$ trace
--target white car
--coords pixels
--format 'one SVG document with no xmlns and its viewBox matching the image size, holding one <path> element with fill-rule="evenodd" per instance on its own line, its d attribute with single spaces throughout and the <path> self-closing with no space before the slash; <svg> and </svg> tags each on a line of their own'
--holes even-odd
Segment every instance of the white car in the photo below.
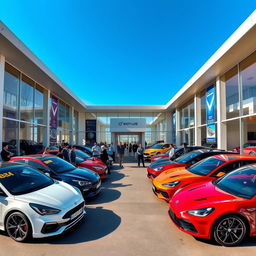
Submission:
<svg viewBox="0 0 256 256">
<path fill-rule="evenodd" d="M 78 223 L 85 216 L 85 203 L 81 192 L 76 188 L 62 181 L 55 181 L 46 175 L 28 166 L 15 163 L 2 163 L 0 165 L 0 230 L 6 231 L 9 236 L 16 241 L 23 242 L 31 238 L 39 238 L 58 235 Z"/>
</svg>

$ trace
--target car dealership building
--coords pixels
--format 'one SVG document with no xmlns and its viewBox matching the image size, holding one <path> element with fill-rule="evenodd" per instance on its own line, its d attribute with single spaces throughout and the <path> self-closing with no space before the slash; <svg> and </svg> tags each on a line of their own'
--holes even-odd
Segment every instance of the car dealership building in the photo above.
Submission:
<svg viewBox="0 0 256 256">
<path fill-rule="evenodd" d="M 14 145 L 18 145 L 24 140 L 42 143 L 46 146 L 52 144 L 57 144 L 64 140 L 72 144 L 78 144 L 98 142 L 116 143 L 119 141 L 149 143 L 161 140 L 172 142 L 178 145 L 185 142 L 191 145 L 202 145 L 211 144 L 223 149 L 229 149 L 240 146 L 249 141 L 256 141 L 256 10 L 244 22 L 178 92 L 166 105 L 134 106 L 100 106 L 86 105 L 51 72 L 11 31 L 0 21 L 0 99 L 0 142 L 8 142 Z"/>
</svg>

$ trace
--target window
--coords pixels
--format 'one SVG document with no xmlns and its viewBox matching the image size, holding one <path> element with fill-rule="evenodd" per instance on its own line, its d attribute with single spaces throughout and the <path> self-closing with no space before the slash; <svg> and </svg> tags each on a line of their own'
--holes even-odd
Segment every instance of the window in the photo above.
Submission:
<svg viewBox="0 0 256 256">
<path fill-rule="evenodd" d="M 5 65 L 4 84 L 4 93 L 3 112 L 3 116 L 8 118 L 17 119 L 18 117 L 18 101 L 19 83 L 19 79 L 20 73 L 15 69 L 13 67 L 6 63 Z"/>
<path fill-rule="evenodd" d="M 243 108 L 243 115 L 246 115 L 256 113 L 256 52 L 255 52 L 243 61 L 241 62 L 240 67 L 240 73 L 242 88 L 242 96 L 243 100 L 242 104 Z"/>
<path fill-rule="evenodd" d="M 214 177 L 218 177 L 218 174 L 221 173 L 221 172 L 226 174 L 240 167 L 241 165 L 241 161 L 234 161 L 236 162 L 232 162 L 227 164 L 219 169 L 213 174 L 210 176 Z"/>
<path fill-rule="evenodd" d="M 205 90 L 201 97 L 201 125 L 206 124 L 206 95 Z"/>
<path fill-rule="evenodd" d="M 34 97 L 34 90 L 33 85 L 34 87 L 34 82 L 30 79 L 24 75 L 22 75 L 21 87 L 20 90 L 20 116 L 21 120 L 29 122 L 33 122 L 33 115 Z"/>
<path fill-rule="evenodd" d="M 36 85 L 35 92 L 35 123 L 38 124 L 45 124 L 44 111 L 44 89 L 42 88 L 38 85 Z"/>
<path fill-rule="evenodd" d="M 234 68 L 227 72 L 221 79 L 225 86 L 226 94 L 226 119 L 237 117 L 239 116 L 239 96 L 238 77 L 238 71 L 237 67 L 234 67 Z"/>
<path fill-rule="evenodd" d="M 28 161 L 28 165 L 30 165 L 32 167 L 42 171 L 48 171 L 48 168 L 43 165 L 40 163 L 35 161 L 30 160 Z"/>
</svg>

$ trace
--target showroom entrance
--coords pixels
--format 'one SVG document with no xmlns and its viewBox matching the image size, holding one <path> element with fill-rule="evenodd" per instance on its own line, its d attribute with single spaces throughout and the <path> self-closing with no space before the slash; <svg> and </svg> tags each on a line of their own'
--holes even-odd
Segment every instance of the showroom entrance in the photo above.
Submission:
<svg viewBox="0 0 256 256">
<path fill-rule="evenodd" d="M 116 145 L 121 142 L 124 143 L 135 143 L 142 144 L 145 148 L 145 141 L 146 123 L 146 119 L 144 118 L 111 118 L 110 123 L 111 141 Z"/>
</svg>

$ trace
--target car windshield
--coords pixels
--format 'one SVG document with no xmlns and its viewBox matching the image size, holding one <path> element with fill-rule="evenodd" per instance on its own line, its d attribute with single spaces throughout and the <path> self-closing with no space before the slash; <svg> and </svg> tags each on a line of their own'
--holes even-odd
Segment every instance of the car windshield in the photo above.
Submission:
<svg viewBox="0 0 256 256">
<path fill-rule="evenodd" d="M 47 165 L 50 169 L 57 173 L 62 173 L 74 170 L 76 168 L 73 165 L 66 161 L 60 158 L 56 157 L 44 157 L 42 160 L 43 163 Z"/>
<path fill-rule="evenodd" d="M 41 189 L 51 185 L 54 183 L 52 179 L 40 172 L 30 167 L 26 166 L 9 166 L 11 167 L 2 168 L 0 171 L 0 181 L 3 186 L 13 195 L 20 195 L 33 192 Z"/>
<path fill-rule="evenodd" d="M 211 172 L 216 168 L 224 163 L 225 163 L 225 161 L 217 158 L 215 157 L 212 157 L 204 159 L 188 168 L 188 170 L 192 173 L 203 176 L 205 176 L 209 174 Z"/>
<path fill-rule="evenodd" d="M 76 156 L 77 156 L 83 159 L 88 159 L 91 157 L 89 155 L 80 150 L 75 150 Z"/>
<path fill-rule="evenodd" d="M 182 163 L 187 163 L 194 158 L 199 155 L 203 153 L 199 151 L 194 151 L 196 152 L 191 152 L 181 156 L 176 159 L 175 162 Z"/>
<path fill-rule="evenodd" d="M 251 166 L 246 166 L 239 168 L 239 169 L 232 172 L 214 182 L 213 183 L 220 189 L 236 196 L 244 198 L 249 199 L 253 198 L 256 194 L 256 165 L 249 165 Z"/>
<path fill-rule="evenodd" d="M 161 149 L 163 145 L 161 144 L 157 144 L 153 146 L 152 145 L 151 149 Z"/>
</svg>

